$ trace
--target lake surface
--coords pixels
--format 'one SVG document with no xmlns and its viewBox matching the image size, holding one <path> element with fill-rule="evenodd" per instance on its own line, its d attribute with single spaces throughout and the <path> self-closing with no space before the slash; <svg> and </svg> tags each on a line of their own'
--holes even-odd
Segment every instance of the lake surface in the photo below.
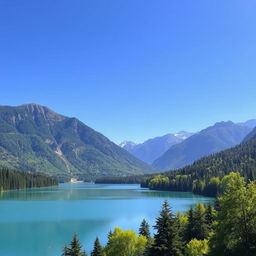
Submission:
<svg viewBox="0 0 256 256">
<path fill-rule="evenodd" d="M 174 212 L 187 210 L 191 206 L 199 202 L 207 203 L 213 201 L 213 199 L 195 195 L 191 193 L 177 192 L 173 192 L 151 191 L 147 189 L 141 189 L 139 185 L 99 185 L 82 183 L 84 184 L 62 184 L 57 187 L 35 189 L 5 192 L 0 194 L 0 255 L 13 256 L 60 256 L 63 247 L 65 243 L 69 243 L 72 238 L 74 232 L 78 233 L 80 240 L 88 253 L 92 249 L 94 238 L 98 235 L 104 245 L 108 232 L 116 226 L 126 229 L 132 229 L 137 231 L 142 220 L 144 217 L 152 226 L 159 213 L 162 203 L 166 198 L 170 203 Z"/>
</svg>

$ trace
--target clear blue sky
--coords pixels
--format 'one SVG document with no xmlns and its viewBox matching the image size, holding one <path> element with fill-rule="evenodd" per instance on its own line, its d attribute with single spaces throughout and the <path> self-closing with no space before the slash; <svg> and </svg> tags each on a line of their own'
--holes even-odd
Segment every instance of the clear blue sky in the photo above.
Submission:
<svg viewBox="0 0 256 256">
<path fill-rule="evenodd" d="M 123 140 L 132 140 L 138 143 L 150 137 L 181 130 L 196 131 L 222 120 L 242 121 L 256 117 L 256 0 L 250 0 L 158 0 L 0 0 L 0 104 L 9 105 L 18 105 L 31 102 L 45 105 L 62 114 L 77 117 L 88 125 L 102 133 L 117 143 Z"/>
</svg>

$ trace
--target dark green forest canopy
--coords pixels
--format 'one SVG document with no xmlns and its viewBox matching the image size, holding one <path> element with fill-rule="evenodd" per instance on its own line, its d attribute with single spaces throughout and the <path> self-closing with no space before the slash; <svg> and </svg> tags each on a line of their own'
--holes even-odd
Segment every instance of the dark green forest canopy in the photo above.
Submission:
<svg viewBox="0 0 256 256">
<path fill-rule="evenodd" d="M 6 169 L 0 169 L 0 191 L 12 190 L 29 188 L 42 187 L 58 185 L 58 183 L 55 179 L 39 174 L 30 173 L 26 172 L 22 172 Z"/>
<path fill-rule="evenodd" d="M 198 160 L 193 164 L 178 170 L 166 172 L 161 175 L 150 176 L 145 178 L 142 183 L 142 186 L 151 188 L 152 189 L 159 189 L 179 191 L 189 191 L 210 196 L 216 196 L 219 192 L 219 186 L 220 179 L 231 172 L 238 172 L 248 180 L 255 180 L 256 176 L 256 138 L 254 137 L 235 147 Z"/>
</svg>

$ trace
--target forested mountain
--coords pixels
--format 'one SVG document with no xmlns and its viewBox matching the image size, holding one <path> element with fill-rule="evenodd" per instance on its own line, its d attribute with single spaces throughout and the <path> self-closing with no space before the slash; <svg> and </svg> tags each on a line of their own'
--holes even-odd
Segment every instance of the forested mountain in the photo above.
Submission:
<svg viewBox="0 0 256 256">
<path fill-rule="evenodd" d="M 142 184 L 144 186 L 152 189 L 156 189 L 184 191 L 190 191 L 201 194 L 215 196 L 218 192 L 220 179 L 231 172 L 238 172 L 248 180 L 256 180 L 256 135 L 254 129 L 249 136 L 250 139 L 233 148 L 205 157 L 186 167 L 175 171 L 171 171 L 167 172 L 162 175 L 157 175 L 146 178 Z"/>
<path fill-rule="evenodd" d="M 37 104 L 28 104 L 16 107 L 0 106 L 0 167 L 6 167 L 18 170 L 27 170 L 44 173 L 62 179 L 66 179 L 71 177 L 92 178 L 96 176 L 132 174 L 139 174 L 152 172 L 153 168 L 147 165 L 130 154 L 125 150 L 121 148 L 99 133 L 84 124 L 76 118 L 69 118 L 54 112 L 48 108 Z"/>
<path fill-rule="evenodd" d="M 183 132 L 183 131 L 176 134 L 169 134 L 162 136 L 156 137 L 148 140 L 140 144 L 136 144 L 132 142 L 126 141 L 120 144 L 121 148 L 122 147 L 135 156 L 145 162 L 149 164 L 152 164 L 154 160 L 155 160 L 163 154 L 172 146 L 176 144 L 181 142 L 193 134 L 187 132 Z"/>
<path fill-rule="evenodd" d="M 218 123 L 199 132 L 193 135 L 184 141 L 171 147 L 169 150 L 156 160 L 154 161 L 153 166 L 154 166 L 162 170 L 172 170 L 184 167 L 203 157 L 237 145 L 242 142 L 245 137 L 252 129 L 252 121 L 247 125 L 246 123 L 240 124 L 236 124 L 230 121 L 228 122 L 222 122 Z"/>
</svg>

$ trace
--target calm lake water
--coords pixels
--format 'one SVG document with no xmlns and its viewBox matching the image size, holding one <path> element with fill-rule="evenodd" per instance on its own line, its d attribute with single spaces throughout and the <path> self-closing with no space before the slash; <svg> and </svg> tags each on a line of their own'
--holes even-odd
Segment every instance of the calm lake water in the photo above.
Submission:
<svg viewBox="0 0 256 256">
<path fill-rule="evenodd" d="M 97 185 L 96 184 L 62 184 L 56 187 L 5 192 L 0 194 L 0 255 L 13 256 L 60 256 L 64 244 L 69 243 L 72 238 L 74 232 L 77 232 L 81 241 L 84 245 L 87 252 L 91 250 L 95 237 L 98 236 L 104 244 L 105 243 L 108 232 L 116 226 L 126 229 L 138 230 L 141 221 L 144 217 L 152 226 L 159 213 L 162 203 L 166 198 L 170 203 L 174 212 L 180 211 L 184 211 L 193 205 L 199 202 L 207 203 L 214 200 L 213 199 L 195 195 L 191 193 L 150 191 L 146 189 L 141 189 L 139 185 Z"/>
</svg>

